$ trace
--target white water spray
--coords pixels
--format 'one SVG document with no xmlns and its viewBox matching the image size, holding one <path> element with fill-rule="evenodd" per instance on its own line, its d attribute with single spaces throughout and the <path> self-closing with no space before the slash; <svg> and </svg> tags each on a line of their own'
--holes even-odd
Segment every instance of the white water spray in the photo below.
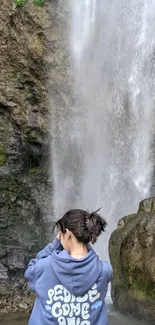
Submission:
<svg viewBox="0 0 155 325">
<path fill-rule="evenodd" d="M 75 81 L 73 85 L 73 106 L 68 105 L 63 122 L 56 137 L 54 135 L 52 147 L 53 157 L 54 194 L 53 199 L 55 216 L 58 217 L 67 210 L 71 208 L 97 209 L 102 206 L 102 212 L 108 220 L 108 226 L 106 242 L 111 232 L 116 226 L 118 219 L 124 215 L 136 212 L 139 201 L 149 195 L 152 175 L 152 165 L 150 157 L 150 151 L 154 114 L 155 92 L 155 61 L 154 57 L 155 49 L 155 40 L 154 36 L 155 24 L 155 4 L 153 0 L 133 0 L 129 1 L 123 0 L 116 1 L 108 0 L 68 0 L 63 4 L 70 7 L 72 21 L 70 31 L 70 51 L 72 59 L 71 65 L 75 75 Z M 97 248 L 102 256 L 103 246 L 103 237 Z"/>
</svg>

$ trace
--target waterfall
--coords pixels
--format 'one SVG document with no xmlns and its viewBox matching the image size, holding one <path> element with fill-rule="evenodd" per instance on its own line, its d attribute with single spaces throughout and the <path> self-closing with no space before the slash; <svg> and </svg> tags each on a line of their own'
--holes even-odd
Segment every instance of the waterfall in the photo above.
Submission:
<svg viewBox="0 0 155 325">
<path fill-rule="evenodd" d="M 104 250 L 107 250 L 107 241 L 112 230 L 116 227 L 118 218 L 137 211 L 139 201 L 149 196 L 153 169 L 153 164 L 151 158 L 151 148 L 154 126 L 155 80 L 155 39 L 154 35 L 155 25 L 155 5 L 154 0 L 133 0 L 129 1 L 123 0 L 68 0 L 62 3 L 69 8 L 71 19 L 69 31 L 70 49 L 70 65 L 75 80 L 72 84 L 72 104 L 68 105 L 59 131 L 52 144 L 54 188 L 53 203 L 56 218 L 70 208 L 82 208 L 92 210 L 102 207 L 101 213 L 107 218 L 108 224 L 107 232 L 96 248 L 101 256 L 105 254 Z"/>
</svg>

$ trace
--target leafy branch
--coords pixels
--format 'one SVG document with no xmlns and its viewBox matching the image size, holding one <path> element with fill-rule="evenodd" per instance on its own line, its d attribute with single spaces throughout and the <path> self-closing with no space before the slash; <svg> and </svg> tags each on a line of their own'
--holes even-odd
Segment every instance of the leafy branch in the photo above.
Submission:
<svg viewBox="0 0 155 325">
<path fill-rule="evenodd" d="M 23 6 L 27 4 L 28 0 L 13 0 L 13 1 L 17 8 L 17 6 Z M 33 1 L 34 4 L 41 7 L 44 5 L 46 0 L 30 0 Z"/>
</svg>

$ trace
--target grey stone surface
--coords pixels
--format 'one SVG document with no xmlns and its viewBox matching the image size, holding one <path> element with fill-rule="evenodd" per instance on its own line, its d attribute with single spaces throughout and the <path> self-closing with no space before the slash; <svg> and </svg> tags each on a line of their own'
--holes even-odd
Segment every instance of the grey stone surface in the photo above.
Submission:
<svg viewBox="0 0 155 325">
<path fill-rule="evenodd" d="M 118 224 L 118 228 L 112 233 L 109 244 L 109 249 L 110 257 L 114 272 L 112 288 L 112 298 L 115 306 L 119 308 L 123 312 L 131 312 L 134 316 L 143 317 L 151 321 L 155 321 L 155 198 L 150 198 L 144 200 L 140 203 L 138 212 L 135 215 L 127 216 L 121 219 Z"/>
</svg>

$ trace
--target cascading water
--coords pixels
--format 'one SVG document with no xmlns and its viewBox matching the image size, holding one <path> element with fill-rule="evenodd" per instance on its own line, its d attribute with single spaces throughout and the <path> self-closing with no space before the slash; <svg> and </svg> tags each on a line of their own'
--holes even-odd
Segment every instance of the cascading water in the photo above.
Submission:
<svg viewBox="0 0 155 325">
<path fill-rule="evenodd" d="M 155 40 L 154 36 L 155 22 L 155 7 L 154 0 L 133 0 L 129 1 L 123 0 L 68 0 L 63 4 L 70 9 L 71 15 L 70 42 L 71 66 L 75 76 L 72 91 L 73 95 L 72 106 L 68 104 L 61 126 L 57 135 L 53 139 L 52 149 L 53 159 L 54 192 L 53 203 L 56 217 L 71 208 L 97 209 L 102 206 L 102 214 L 106 216 L 108 221 L 107 239 L 121 216 L 136 212 L 139 201 L 149 195 L 152 173 L 152 167 L 150 151 L 153 129 L 155 90 Z M 97 248 L 100 255 L 104 256 L 102 238 Z"/>
</svg>

